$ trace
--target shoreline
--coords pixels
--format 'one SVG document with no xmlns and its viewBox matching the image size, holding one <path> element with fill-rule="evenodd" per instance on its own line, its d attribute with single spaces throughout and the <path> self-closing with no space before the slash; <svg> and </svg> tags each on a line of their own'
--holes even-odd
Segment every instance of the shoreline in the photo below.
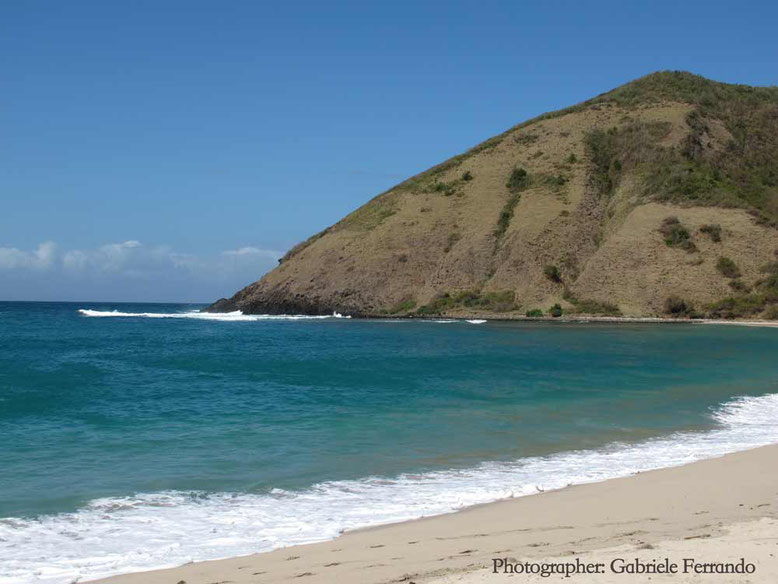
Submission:
<svg viewBox="0 0 778 584">
<path fill-rule="evenodd" d="M 521 314 L 499 313 L 465 313 L 434 315 L 396 314 L 351 314 L 346 311 L 335 311 L 328 313 L 317 313 L 313 314 L 297 313 L 276 314 L 272 313 L 245 313 L 238 311 L 242 316 L 302 317 L 303 316 L 325 318 L 338 314 L 347 319 L 366 320 L 434 321 L 443 320 L 484 320 L 490 322 L 531 322 L 633 324 L 697 324 L 764 327 L 778 328 L 778 320 L 750 319 L 740 319 L 674 318 L 659 316 L 612 316 L 577 314 L 564 314 L 560 317 L 542 316 L 526 316 Z M 163 305 L 167 304 L 197 306 L 202 306 L 202 303 L 125 303 L 141 305 Z M 206 314 L 233 314 L 228 312 L 206 310 L 210 306 L 206 306 L 194 312 Z M 70 304 L 122 304 L 109 302 L 66 302 Z"/>
<path fill-rule="evenodd" d="M 716 325 L 752 326 L 759 327 L 778 327 L 778 321 L 734 319 L 730 320 L 720 319 L 684 319 L 660 317 L 630 317 L 608 316 L 577 316 L 573 315 L 556 317 L 499 316 L 481 315 L 448 315 L 446 316 L 398 316 L 394 317 L 386 316 L 353 317 L 357 319 L 373 319 L 424 320 L 484 320 L 492 322 L 551 322 L 572 323 L 639 324 L 693 324 Z"/>
<path fill-rule="evenodd" d="M 346 310 L 335 310 L 329 313 L 296 314 L 288 313 L 281 314 L 269 313 L 244 313 L 240 310 L 232 312 L 210 311 L 205 307 L 198 312 L 209 314 L 231 314 L 237 312 L 246 316 L 270 316 L 287 317 L 300 316 L 323 317 L 338 315 L 342 318 L 367 321 L 375 320 L 422 321 L 457 320 L 484 320 L 490 322 L 542 322 L 571 323 L 642 324 L 696 324 L 771 327 L 778 327 L 778 320 L 750 319 L 675 318 L 658 316 L 612 316 L 577 314 L 565 314 L 559 317 L 543 316 L 528 316 L 520 314 L 500 313 L 463 313 L 432 315 L 400 314 L 395 315 L 387 314 L 368 314 L 350 313 Z"/>
<path fill-rule="evenodd" d="M 468 314 L 464 315 L 426 316 L 410 316 L 404 315 L 392 316 L 382 315 L 360 316 L 352 316 L 356 320 L 408 320 L 412 321 L 465 320 L 483 320 L 489 322 L 528 322 L 551 323 L 581 323 L 604 324 L 663 324 L 680 325 L 685 324 L 708 325 L 742 326 L 753 327 L 778 328 L 778 321 L 735 319 L 728 320 L 722 319 L 685 319 L 661 317 L 643 317 L 564 315 L 560 317 L 529 317 L 520 315 L 512 316 L 502 315 L 498 316 L 478 314 Z"/>
<path fill-rule="evenodd" d="M 494 557 L 572 559 L 583 554 L 600 557 L 609 553 L 650 554 L 658 545 L 696 554 L 702 561 L 716 561 L 705 548 L 718 540 L 724 550 L 737 545 L 752 552 L 760 575 L 771 569 L 778 573 L 778 558 L 762 555 L 756 542 L 776 536 L 772 551 L 778 550 L 778 496 L 778 445 L 770 445 L 673 467 L 468 507 L 457 512 L 348 531 L 334 540 L 282 548 L 258 554 L 188 564 L 175 568 L 133 573 L 91 581 L 106 584 L 208 584 L 226 581 L 241 584 L 260 581 L 264 583 L 299 581 L 309 583 L 337 581 L 341 584 L 399 581 L 430 582 L 488 582 L 501 580 L 486 569 Z M 582 581 L 608 582 L 606 575 Z"/>
</svg>

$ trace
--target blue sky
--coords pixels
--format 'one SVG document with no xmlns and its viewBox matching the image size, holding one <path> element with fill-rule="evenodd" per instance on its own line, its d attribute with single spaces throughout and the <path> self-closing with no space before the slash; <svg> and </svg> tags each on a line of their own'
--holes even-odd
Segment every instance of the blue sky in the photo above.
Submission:
<svg viewBox="0 0 778 584">
<path fill-rule="evenodd" d="M 723 81 L 763 85 L 778 85 L 778 4 L 767 2 L 347 2 L 73 2 L 2 2 L 0 13 L 0 299 L 211 301 L 257 279 L 284 251 L 396 183 L 529 117 L 575 103 L 657 69 L 684 69 Z"/>
</svg>

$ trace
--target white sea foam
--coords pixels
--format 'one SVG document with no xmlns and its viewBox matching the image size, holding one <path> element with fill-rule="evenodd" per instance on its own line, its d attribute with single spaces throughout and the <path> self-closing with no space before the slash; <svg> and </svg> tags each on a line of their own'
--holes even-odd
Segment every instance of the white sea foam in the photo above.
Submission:
<svg viewBox="0 0 778 584">
<path fill-rule="evenodd" d="M 167 313 L 160 313 L 142 312 L 136 313 L 116 311 L 102 311 L 87 309 L 78 309 L 80 314 L 87 317 L 116 317 L 159 318 L 190 319 L 234 322 L 239 321 L 289 320 L 312 320 L 336 318 L 352 318 L 335 312 L 331 315 L 316 316 L 308 315 L 271 315 L 263 314 L 259 315 L 251 314 L 247 315 L 239 311 L 224 313 L 213 313 L 194 311 Z"/>
<path fill-rule="evenodd" d="M 483 319 L 468 319 L 467 322 L 471 324 L 483 324 L 487 322 L 487 320 Z"/>
<path fill-rule="evenodd" d="M 62 584 L 125 572 L 179 565 L 192 561 L 221 558 L 332 538 L 347 529 L 451 512 L 467 506 L 582 483 L 588 483 L 648 470 L 678 465 L 772 443 L 778 443 L 778 394 L 734 399 L 711 414 L 720 425 L 705 433 L 684 433 L 631 445 L 617 444 L 596 451 L 576 451 L 503 463 L 491 462 L 467 469 L 403 475 L 391 479 L 371 477 L 360 480 L 321 483 L 301 492 L 276 490 L 268 494 L 210 494 L 169 492 L 100 499 L 74 513 L 37 518 L 0 520 L 0 584 L 33 583 Z"/>
</svg>

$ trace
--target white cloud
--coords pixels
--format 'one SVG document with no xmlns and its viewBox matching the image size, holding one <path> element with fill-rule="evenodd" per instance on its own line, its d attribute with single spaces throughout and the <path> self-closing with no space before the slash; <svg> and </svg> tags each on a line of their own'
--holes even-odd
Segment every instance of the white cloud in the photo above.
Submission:
<svg viewBox="0 0 778 584">
<path fill-rule="evenodd" d="M 72 271 L 77 271 L 84 270 L 88 265 L 89 259 L 86 253 L 76 250 L 65 252 L 62 260 L 65 270 Z"/>
<path fill-rule="evenodd" d="M 11 269 L 21 267 L 27 263 L 29 254 L 16 248 L 8 247 L 2 247 L 0 250 L 0 268 Z"/>
<path fill-rule="evenodd" d="M 211 255 L 197 255 L 177 252 L 168 246 L 147 246 L 136 240 L 129 240 L 118 243 L 108 243 L 93 249 L 83 250 L 68 250 L 58 254 L 56 244 L 49 242 L 41 243 L 35 250 L 27 251 L 10 246 L 0 247 L 0 270 L 33 270 L 40 272 L 61 273 L 75 278 L 98 277 L 102 278 L 165 279 L 186 277 L 195 278 L 212 278 L 243 277 L 255 280 L 265 271 L 274 265 L 281 252 L 250 246 L 245 246 Z"/>
<path fill-rule="evenodd" d="M 39 268 L 48 268 L 54 263 L 56 255 L 56 245 L 52 242 L 45 242 L 40 244 L 34 253 L 36 261 L 36 266 Z"/>
<path fill-rule="evenodd" d="M 207 254 L 184 253 L 162 245 L 148 245 L 136 240 L 105 244 L 88 249 L 60 249 L 52 242 L 45 242 L 28 251 L 11 245 L 0 245 L 0 299 L 37 300 L 59 300 L 176 301 L 207 302 L 231 294 L 261 277 L 265 272 L 274 267 L 282 252 L 249 245 Z"/>
<path fill-rule="evenodd" d="M 246 246 L 233 250 L 229 250 L 222 252 L 223 255 L 228 256 L 261 256 L 265 257 L 276 258 L 282 255 L 280 252 L 272 250 L 263 249 L 251 246 Z"/>
<path fill-rule="evenodd" d="M 24 269 L 45 270 L 51 267 L 55 262 L 57 250 L 56 245 L 52 242 L 45 242 L 38 245 L 35 251 L 24 251 L 14 247 L 0 247 L 0 269 Z"/>
</svg>

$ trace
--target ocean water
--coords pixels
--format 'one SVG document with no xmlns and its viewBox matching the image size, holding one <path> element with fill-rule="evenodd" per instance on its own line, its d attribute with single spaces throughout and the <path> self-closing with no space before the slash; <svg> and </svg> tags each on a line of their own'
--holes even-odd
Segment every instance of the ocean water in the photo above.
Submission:
<svg viewBox="0 0 778 584">
<path fill-rule="evenodd" d="M 67 303 L 0 303 L 0 583 L 61 583 L 255 552 L 334 537 L 345 529 L 449 512 L 469 505 L 679 464 L 778 441 L 778 330 L 704 325 L 513 323 L 473 321 L 414 321 L 200 314 L 190 305 Z"/>
</svg>

